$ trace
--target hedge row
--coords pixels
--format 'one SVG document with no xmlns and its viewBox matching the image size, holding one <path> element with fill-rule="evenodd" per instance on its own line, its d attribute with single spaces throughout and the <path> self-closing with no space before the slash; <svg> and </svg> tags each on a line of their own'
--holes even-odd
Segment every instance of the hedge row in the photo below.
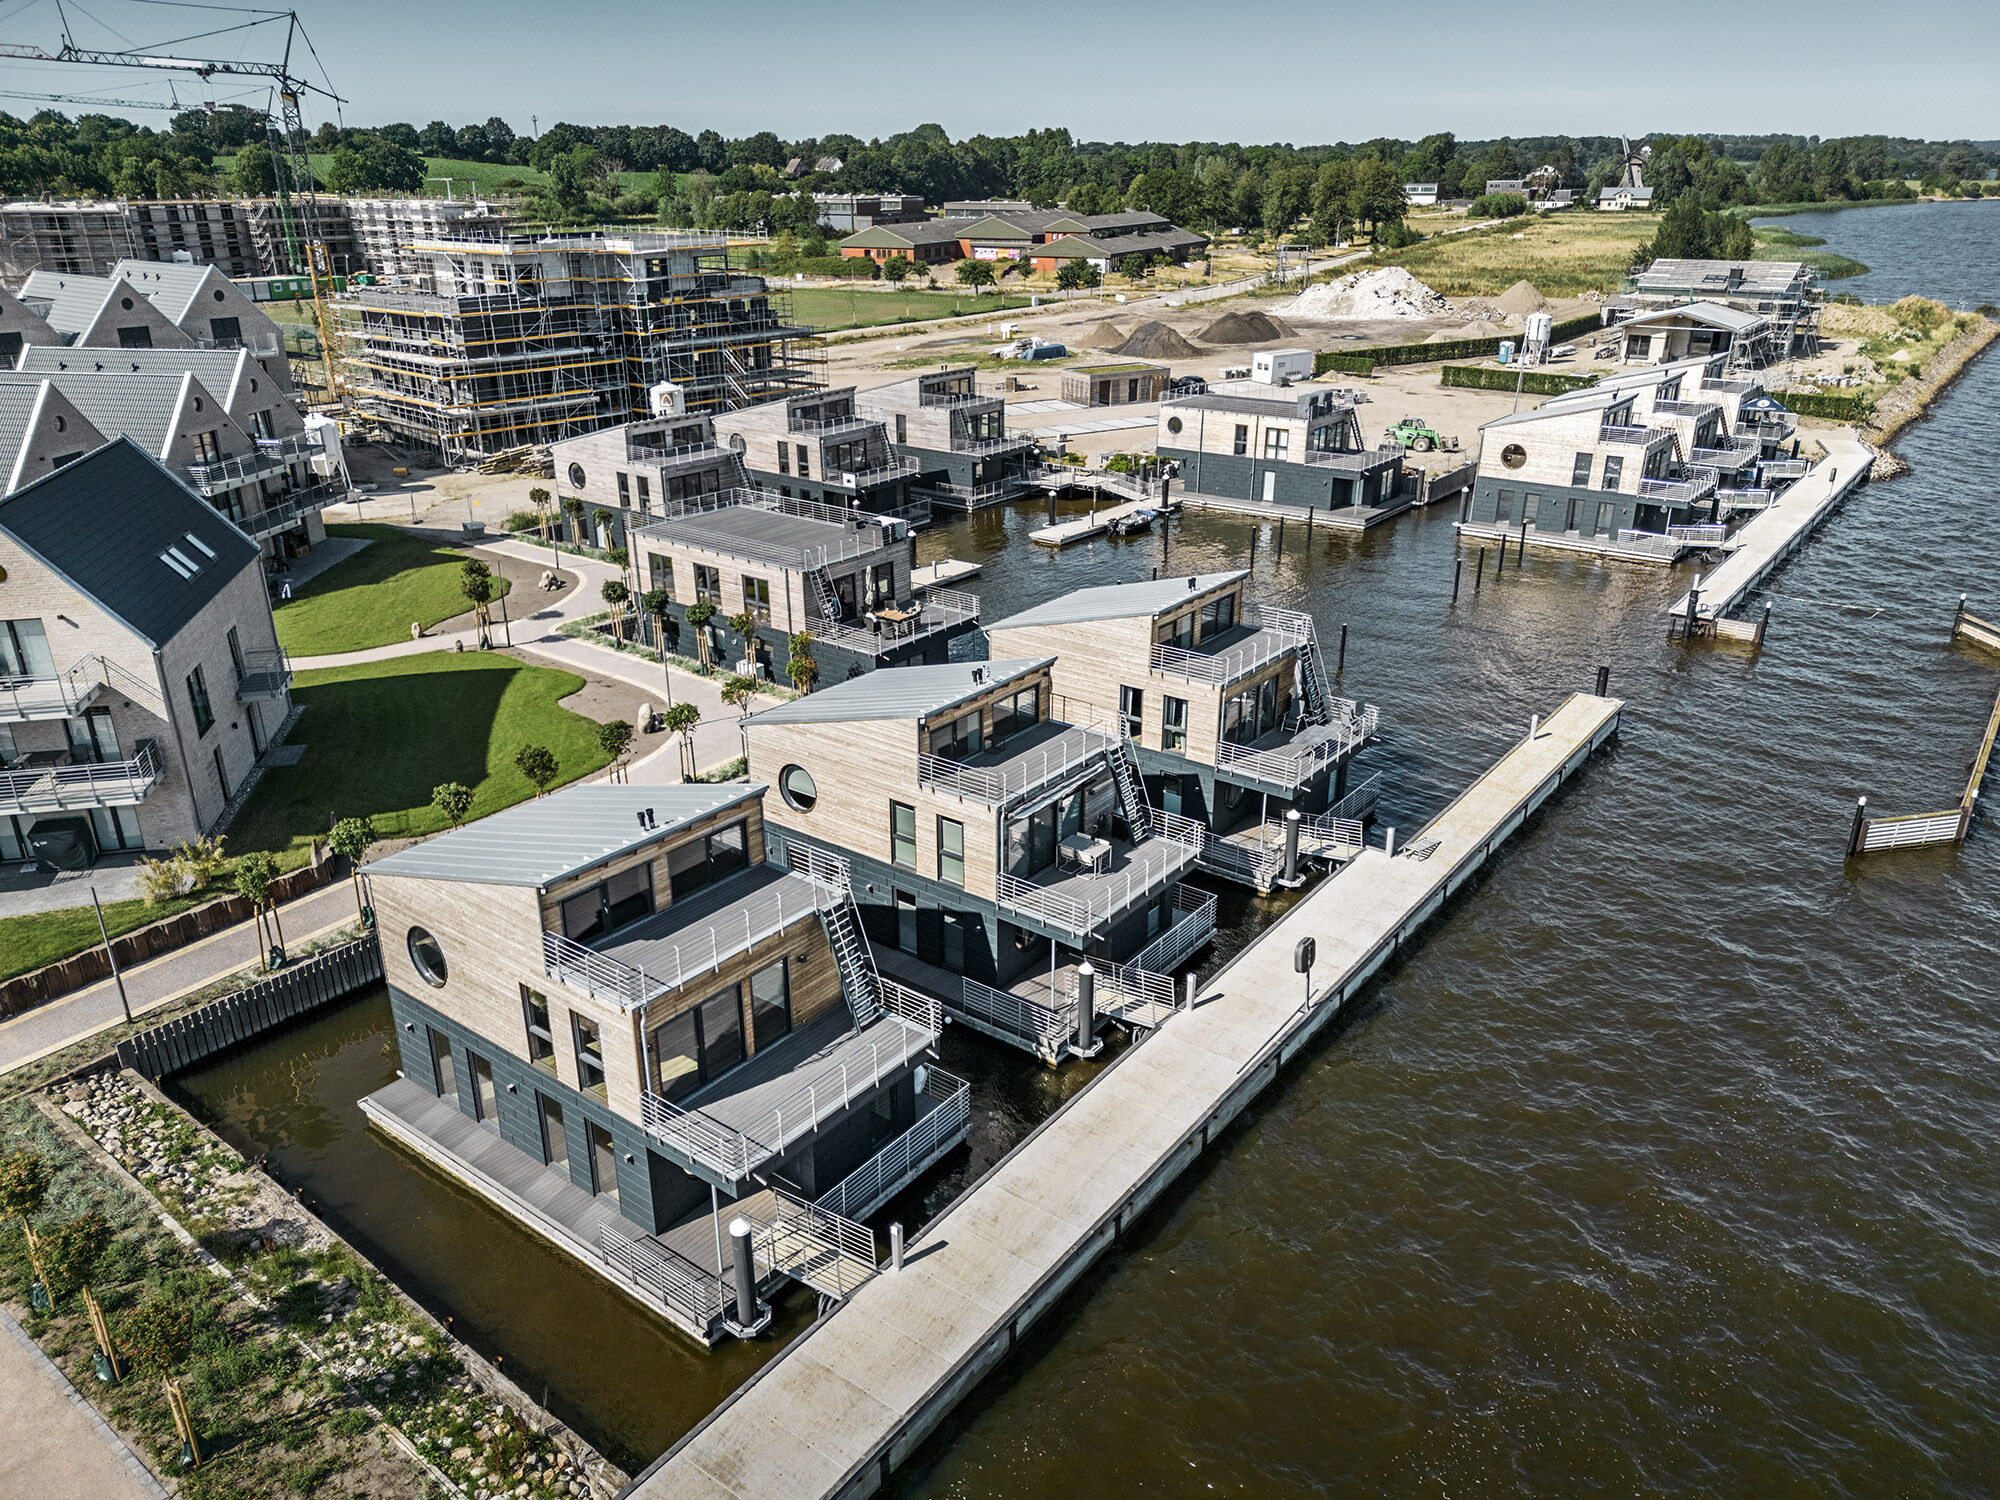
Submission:
<svg viewBox="0 0 2000 1500">
<path fill-rule="evenodd" d="M 1871 415 L 1874 409 L 1871 401 L 1859 395 L 1798 394 L 1782 393 L 1775 397 L 1786 409 L 1798 415 L 1847 422 L 1861 422 Z"/>
<path fill-rule="evenodd" d="M 1328 353 L 1320 353 L 1315 356 L 1315 374 L 1333 372 L 1362 375 L 1371 375 L 1375 362 L 1368 356 Z"/>
<path fill-rule="evenodd" d="M 1346 373 L 1364 373 L 1353 364 L 1336 364 L 1332 361 L 1367 361 L 1372 365 L 1396 366 L 1497 356 L 1502 337 L 1384 346 L 1315 354 L 1315 375 L 1336 369 Z M 1562 343 L 1601 327 L 1601 317 L 1594 313 L 1555 324 L 1552 331 L 1552 342 Z M 1508 335 L 1504 341 L 1520 344 L 1520 335 Z"/>
<path fill-rule="evenodd" d="M 1519 371 L 1497 368 L 1446 365 L 1441 372 L 1443 386 L 1512 391 L 1518 387 L 1524 394 L 1557 395 L 1592 385 L 1599 378 L 1594 375 L 1572 375 L 1555 372 Z"/>
</svg>

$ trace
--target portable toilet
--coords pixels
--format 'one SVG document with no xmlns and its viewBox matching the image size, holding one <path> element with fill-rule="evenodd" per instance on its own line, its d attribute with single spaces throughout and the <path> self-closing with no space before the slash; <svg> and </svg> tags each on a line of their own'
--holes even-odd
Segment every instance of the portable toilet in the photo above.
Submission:
<svg viewBox="0 0 2000 1500">
<path fill-rule="evenodd" d="M 1511 363 L 1515 347 L 1513 341 L 1501 341 L 1498 347 L 1497 356 L 1499 364 L 1506 365 Z"/>
</svg>

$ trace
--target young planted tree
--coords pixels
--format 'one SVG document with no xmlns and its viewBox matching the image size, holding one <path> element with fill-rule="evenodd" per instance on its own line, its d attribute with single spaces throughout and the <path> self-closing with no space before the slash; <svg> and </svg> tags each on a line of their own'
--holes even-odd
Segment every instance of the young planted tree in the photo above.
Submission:
<svg viewBox="0 0 2000 1500">
<path fill-rule="evenodd" d="M 615 517 L 612 511 L 603 507 L 596 507 L 592 513 L 592 519 L 595 529 L 593 541 L 596 546 L 608 548 L 612 535 L 611 528 Z"/>
<path fill-rule="evenodd" d="M 120 1343 L 138 1366 L 162 1375 L 168 1374 L 185 1362 L 190 1354 L 194 1328 L 193 1310 L 185 1300 L 155 1291 L 120 1319 Z"/>
<path fill-rule="evenodd" d="M 552 502 L 551 492 L 545 488 L 538 486 L 529 489 L 528 498 L 538 514 L 540 534 L 544 541 L 550 540 L 550 526 Z"/>
<path fill-rule="evenodd" d="M 68 1221 L 42 1236 L 39 1245 L 42 1278 L 52 1300 L 57 1302 L 70 1293 L 84 1291 L 94 1278 L 113 1237 L 110 1225 L 102 1216 L 93 1212 Z"/>
<path fill-rule="evenodd" d="M 282 965 L 284 960 L 282 931 L 271 889 L 279 873 L 276 857 L 266 851 L 254 851 L 238 859 L 235 872 L 235 885 L 237 892 L 252 902 L 261 944 L 265 951 L 264 972 Z"/>
<path fill-rule="evenodd" d="M 487 564 L 477 558 L 469 558 L 462 564 L 460 586 L 462 594 L 472 606 L 482 649 L 490 649 L 490 612 L 492 601 L 498 596 L 498 584 Z"/>
<path fill-rule="evenodd" d="M 630 592 L 626 584 L 618 579 L 608 579 L 601 585 L 601 595 L 610 610 L 614 640 L 624 641 L 623 617 L 626 605 L 630 597 Z"/>
<path fill-rule="evenodd" d="M 19 1220 L 27 1245 L 35 1279 L 47 1286 L 40 1260 L 39 1243 L 30 1221 L 43 1205 L 53 1174 L 46 1160 L 33 1151 L 21 1150 L 0 1159 L 0 1217 Z"/>
<path fill-rule="evenodd" d="M 719 694 L 726 705 L 737 708 L 740 716 L 747 713 L 747 705 L 756 693 L 756 682 L 748 676 L 735 675 L 727 679 Z"/>
<path fill-rule="evenodd" d="M 668 608 L 673 602 L 671 590 L 662 587 L 649 590 L 640 596 L 640 605 L 654 621 L 658 654 L 658 659 L 664 664 L 666 649 L 665 622 Z"/>
<path fill-rule="evenodd" d="M 755 653 L 755 632 L 757 617 L 753 610 L 746 609 L 729 617 L 728 624 L 740 639 L 743 661 L 754 663 Z"/>
<path fill-rule="evenodd" d="M 370 819 L 349 817 L 336 821 L 330 833 L 329 844 L 333 851 L 350 862 L 350 875 L 357 907 L 357 917 L 364 929 L 372 925 L 370 914 L 362 899 L 360 866 L 368 851 L 378 837 Z"/>
<path fill-rule="evenodd" d="M 612 761 L 612 780 L 625 779 L 619 774 L 623 760 L 632 743 L 634 731 L 630 722 L 622 720 L 613 720 L 600 725 L 598 735 L 600 746 Z"/>
<path fill-rule="evenodd" d="M 453 781 L 440 784 L 434 787 L 431 799 L 432 806 L 444 816 L 454 829 L 461 826 L 472 805 L 474 793 L 461 783 Z"/>
<path fill-rule="evenodd" d="M 811 652 L 814 637 L 810 631 L 799 631 L 789 638 L 789 658 L 787 664 L 787 675 L 797 691 L 803 694 L 810 692 L 819 675 L 819 667 Z"/>
<path fill-rule="evenodd" d="M 515 759 L 516 768 L 536 787 L 537 797 L 542 796 L 559 775 L 560 767 L 556 756 L 545 746 L 531 744 L 522 746 Z"/>
<path fill-rule="evenodd" d="M 883 278 L 893 284 L 900 284 L 912 274 L 913 268 L 911 262 L 905 258 L 897 256 L 883 262 L 881 268 Z"/>
<path fill-rule="evenodd" d="M 696 634 L 697 660 L 699 668 L 705 676 L 711 669 L 711 656 L 708 626 L 716 613 L 716 605 L 705 599 L 699 599 L 685 610 L 685 618 Z"/>
<path fill-rule="evenodd" d="M 582 544 L 582 527 L 585 505 L 581 497 L 563 496 L 560 500 L 561 509 L 569 524 L 572 543 Z"/>
<path fill-rule="evenodd" d="M 662 723 L 667 731 L 680 736 L 680 755 L 684 781 L 691 781 L 695 775 L 694 760 L 693 732 L 701 717 L 699 706 L 683 701 L 668 708 L 662 715 Z"/>
</svg>

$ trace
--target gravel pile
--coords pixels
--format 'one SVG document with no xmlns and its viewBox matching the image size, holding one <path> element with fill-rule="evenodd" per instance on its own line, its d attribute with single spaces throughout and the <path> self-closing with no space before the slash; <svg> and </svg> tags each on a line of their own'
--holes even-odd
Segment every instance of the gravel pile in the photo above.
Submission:
<svg viewBox="0 0 2000 1500">
<path fill-rule="evenodd" d="M 1071 343 L 1085 347 L 1104 350 L 1114 350 L 1126 340 L 1129 334 L 1114 321 L 1105 320 L 1098 323 L 1086 325 L 1084 330 L 1071 339 Z"/>
<path fill-rule="evenodd" d="M 1546 300 L 1535 286 L 1525 280 L 1519 280 L 1506 290 L 1495 302 L 1496 308 L 1503 313 L 1521 315 L 1543 310 L 1547 305 Z"/>
<path fill-rule="evenodd" d="M 1206 343 L 1222 345 L 1257 344 L 1270 344 L 1295 336 L 1289 327 L 1259 311 L 1232 311 L 1217 319 L 1197 332 L 1196 337 Z"/>
<path fill-rule="evenodd" d="M 1345 276 L 1332 282 L 1312 285 L 1282 309 L 1286 317 L 1315 320 L 1363 320 L 1418 319 L 1450 315 L 1452 304 L 1399 265 Z"/>
<path fill-rule="evenodd" d="M 1154 359 L 1199 358 L 1202 351 L 1169 325 L 1156 320 L 1146 320 L 1136 325 L 1125 340 L 1111 351 L 1128 356 Z"/>
</svg>

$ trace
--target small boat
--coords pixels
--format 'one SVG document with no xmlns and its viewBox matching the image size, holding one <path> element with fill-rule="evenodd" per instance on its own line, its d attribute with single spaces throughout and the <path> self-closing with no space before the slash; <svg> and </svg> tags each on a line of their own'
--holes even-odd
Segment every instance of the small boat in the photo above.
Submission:
<svg viewBox="0 0 2000 1500">
<path fill-rule="evenodd" d="M 1109 524 L 1109 529 L 1113 535 L 1128 536 L 1145 532 L 1150 529 L 1157 513 L 1154 509 L 1144 508 L 1115 518 Z"/>
</svg>

